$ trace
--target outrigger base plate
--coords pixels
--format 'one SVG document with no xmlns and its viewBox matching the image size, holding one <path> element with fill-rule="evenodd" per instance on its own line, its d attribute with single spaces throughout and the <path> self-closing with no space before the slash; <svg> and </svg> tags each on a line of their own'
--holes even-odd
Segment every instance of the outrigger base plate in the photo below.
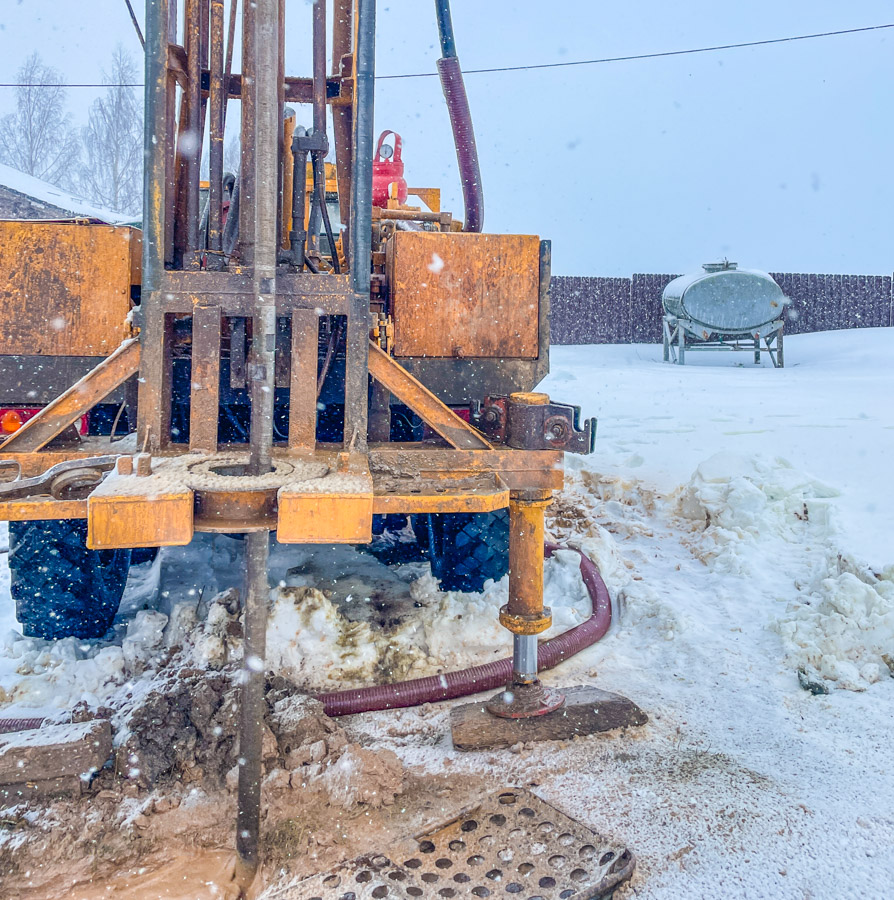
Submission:
<svg viewBox="0 0 894 900">
<path fill-rule="evenodd" d="M 533 741 L 565 740 L 626 727 L 644 725 L 648 720 L 647 715 L 628 698 L 590 686 L 576 686 L 562 689 L 565 699 L 564 704 L 554 711 L 524 718 L 507 718 L 494 715 L 488 708 L 491 700 L 480 700 L 454 707 L 451 711 L 451 729 L 454 749 L 462 751 L 478 751 L 504 748 Z"/>
</svg>

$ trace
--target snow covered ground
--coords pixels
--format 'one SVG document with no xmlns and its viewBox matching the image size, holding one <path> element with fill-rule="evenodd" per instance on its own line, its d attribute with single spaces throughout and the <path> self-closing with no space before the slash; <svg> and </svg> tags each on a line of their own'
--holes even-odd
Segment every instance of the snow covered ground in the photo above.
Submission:
<svg viewBox="0 0 894 900">
<path fill-rule="evenodd" d="M 685 367 L 663 365 L 660 347 L 653 345 L 612 345 L 551 348 L 552 373 L 541 387 L 552 395 L 582 406 L 586 414 L 599 417 L 596 455 L 582 464 L 604 473 L 624 473 L 666 492 L 687 481 L 700 463 L 717 451 L 733 451 L 744 456 L 783 457 L 798 469 L 824 481 L 840 493 L 835 505 L 844 547 L 877 567 L 894 563 L 894 505 L 891 493 L 894 444 L 894 329 L 862 329 L 786 337 L 786 368 L 777 372 L 764 357 L 761 367 L 753 366 L 751 354 L 740 352 L 688 353 Z"/>
<path fill-rule="evenodd" d="M 520 753 L 460 754 L 451 749 L 446 709 L 412 710 L 358 716 L 350 726 L 355 736 L 395 751 L 414 774 L 488 776 L 496 784 L 535 784 L 538 794 L 593 828 L 626 843 L 639 859 L 635 878 L 617 896 L 670 900 L 697 898 L 880 899 L 894 897 L 894 771 L 890 765 L 894 722 L 894 502 L 894 366 L 890 363 L 894 328 L 787 337 L 785 370 L 753 365 L 750 354 L 692 353 L 684 368 L 661 364 L 661 347 L 647 345 L 555 347 L 545 391 L 600 418 L 596 454 L 567 460 L 566 487 L 551 510 L 549 528 L 557 537 L 576 540 L 598 562 L 622 616 L 604 641 L 545 677 L 553 684 L 595 683 L 633 698 L 652 718 L 639 732 L 527 749 Z M 352 550 L 283 553 L 274 553 L 275 607 L 269 639 L 271 661 L 311 687 L 329 686 L 343 674 L 359 682 L 391 669 L 397 678 L 489 660 L 509 646 L 493 619 L 507 585 L 492 585 L 483 595 L 439 594 L 421 563 L 393 572 Z M 122 648 L 24 641 L 12 634 L 6 568 L 0 566 L 0 695 L 12 702 L 1 713 L 104 700 L 186 624 L 198 600 L 239 582 L 239 543 L 218 537 L 196 550 L 169 551 L 130 586 L 130 618 L 161 581 L 164 619 L 149 609 L 137 615 Z M 563 630 L 587 613 L 572 554 L 558 554 L 547 568 L 547 597 Z M 395 603 L 410 598 L 418 615 L 384 634 L 355 613 L 350 624 L 341 613 L 349 607 Z M 226 653 L 208 611 L 192 652 L 205 661 Z"/>
</svg>

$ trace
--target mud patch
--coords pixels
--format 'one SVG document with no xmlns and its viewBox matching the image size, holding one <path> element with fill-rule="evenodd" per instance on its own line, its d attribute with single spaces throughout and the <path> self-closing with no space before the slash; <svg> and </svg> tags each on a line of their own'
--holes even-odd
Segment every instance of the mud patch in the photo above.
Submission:
<svg viewBox="0 0 894 900">
<path fill-rule="evenodd" d="M 234 683 L 235 671 L 181 670 L 170 673 L 140 702 L 116 715 L 113 720 L 117 733 L 114 767 L 117 774 L 146 788 L 162 779 L 173 779 L 185 784 L 210 782 L 210 786 L 219 787 L 234 764 L 238 723 L 238 689 Z"/>
</svg>

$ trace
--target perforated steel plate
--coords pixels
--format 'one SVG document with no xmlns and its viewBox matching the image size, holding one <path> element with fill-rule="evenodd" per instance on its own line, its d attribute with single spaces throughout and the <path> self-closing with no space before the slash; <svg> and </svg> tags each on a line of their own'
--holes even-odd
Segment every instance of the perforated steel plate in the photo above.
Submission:
<svg viewBox="0 0 894 900">
<path fill-rule="evenodd" d="M 500 791 L 454 819 L 390 849 L 388 855 L 358 857 L 329 872 L 307 879 L 275 896 L 284 900 L 349 900 L 421 898 L 491 898 L 504 900 L 552 900 L 564 897 L 585 900 L 608 897 L 617 885 L 631 876 L 635 863 L 630 851 L 599 836 L 525 790 Z"/>
</svg>

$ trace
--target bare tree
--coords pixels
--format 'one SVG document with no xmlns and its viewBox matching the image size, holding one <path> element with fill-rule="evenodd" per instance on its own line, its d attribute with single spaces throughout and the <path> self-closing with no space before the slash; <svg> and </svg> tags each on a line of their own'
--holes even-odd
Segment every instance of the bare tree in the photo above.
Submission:
<svg viewBox="0 0 894 900">
<path fill-rule="evenodd" d="M 16 92 L 16 111 L 0 118 L 0 161 L 30 175 L 61 186 L 70 183 L 72 169 L 76 166 L 79 152 L 77 137 L 71 126 L 71 115 L 65 111 L 66 95 L 63 76 L 57 70 L 43 64 L 40 55 L 36 52 L 30 56 L 19 70 Z"/>
<path fill-rule="evenodd" d="M 114 52 L 110 71 L 103 73 L 103 82 L 109 86 L 104 95 L 93 102 L 89 114 L 88 125 L 80 131 L 85 158 L 78 170 L 77 188 L 90 200 L 113 211 L 128 214 L 136 214 L 140 211 L 142 198 L 143 118 L 142 105 L 133 88 L 125 86 L 134 83 L 138 76 L 137 67 L 131 57 L 119 43 Z"/>
</svg>

